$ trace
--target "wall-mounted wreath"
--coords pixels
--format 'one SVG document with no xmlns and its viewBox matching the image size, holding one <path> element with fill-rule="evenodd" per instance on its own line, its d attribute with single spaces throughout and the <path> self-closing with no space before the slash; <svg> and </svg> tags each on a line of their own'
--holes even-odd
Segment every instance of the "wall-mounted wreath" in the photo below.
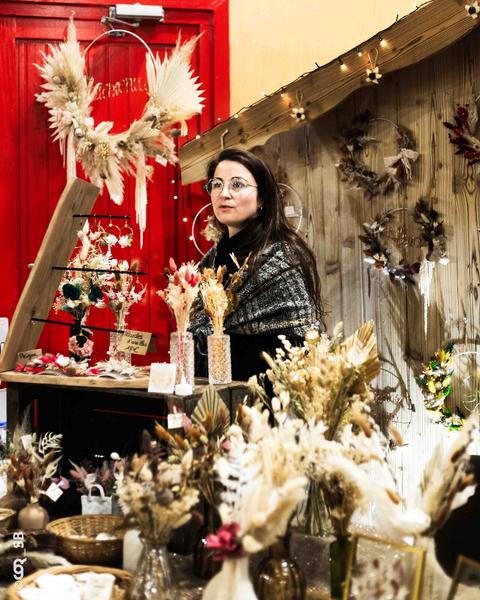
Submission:
<svg viewBox="0 0 480 600">
<path fill-rule="evenodd" d="M 363 224 L 364 235 L 358 236 L 365 246 L 363 252 L 365 256 L 364 261 L 372 265 L 386 275 L 393 281 L 413 284 L 417 283 L 413 276 L 419 274 L 418 283 L 420 291 L 424 299 L 424 319 L 425 335 L 427 334 L 428 324 L 428 308 L 430 304 L 430 286 L 433 275 L 433 269 L 437 263 L 444 265 L 449 262 L 447 254 L 447 239 L 445 235 L 443 222 L 440 213 L 430 206 L 427 201 L 420 199 L 416 204 L 414 209 L 404 208 L 395 208 L 377 216 L 372 222 Z M 422 256 L 413 262 L 406 262 L 402 259 L 398 264 L 394 264 L 392 254 L 386 239 L 387 228 L 397 212 L 405 212 L 411 215 L 418 228 L 417 245 L 422 251 Z"/>
<path fill-rule="evenodd" d="M 417 160 L 418 154 L 415 150 L 415 143 L 411 134 L 404 127 L 384 118 L 373 118 L 370 111 L 366 111 L 355 117 L 352 123 L 341 130 L 342 141 L 340 146 L 341 158 L 337 166 L 342 174 L 342 180 L 352 187 L 364 190 L 364 197 L 368 200 L 378 195 L 385 195 L 405 185 L 412 177 L 412 163 Z M 381 121 L 389 123 L 394 129 L 398 151 L 396 155 L 384 158 L 385 167 L 380 173 L 369 168 L 360 158 L 362 151 L 370 145 L 379 142 L 368 133 L 372 123 Z"/>
</svg>

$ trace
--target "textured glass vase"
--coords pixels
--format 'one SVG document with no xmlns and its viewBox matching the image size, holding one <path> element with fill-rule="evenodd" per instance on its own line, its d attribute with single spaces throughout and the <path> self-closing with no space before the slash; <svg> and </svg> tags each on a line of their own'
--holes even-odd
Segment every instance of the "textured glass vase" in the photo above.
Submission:
<svg viewBox="0 0 480 600">
<path fill-rule="evenodd" d="M 331 595 L 332 599 L 340 599 L 344 598 L 344 588 L 345 588 L 351 552 L 353 552 L 353 541 L 350 535 L 338 535 L 330 544 L 330 573 Z"/>
<path fill-rule="evenodd" d="M 226 384 L 232 382 L 231 365 L 230 336 L 226 335 L 215 335 L 213 334 L 208 336 L 207 340 L 208 348 L 208 371 L 210 384 Z"/>
<path fill-rule="evenodd" d="M 130 365 L 131 363 L 131 353 L 118 350 L 118 345 L 120 341 L 122 334 L 116 331 L 110 331 L 108 355 L 110 359 L 116 361 L 122 361 Z"/>
<path fill-rule="evenodd" d="M 170 364 L 177 364 L 176 379 L 175 384 L 180 384 L 182 381 L 182 375 L 184 378 L 184 382 L 193 386 L 194 384 L 194 345 L 192 333 L 188 332 L 181 334 L 178 332 L 173 332 L 170 336 Z"/>
<path fill-rule="evenodd" d="M 306 597 L 306 585 L 303 573 L 297 563 L 290 557 L 288 536 L 277 540 L 269 549 L 269 556 L 262 560 L 258 567 L 255 578 L 255 590 L 259 600 L 304 600 Z"/>
<path fill-rule="evenodd" d="M 144 546 L 136 572 L 130 588 L 128 598 L 131 600 L 176 600 L 176 596 L 172 582 L 170 562 L 165 544 L 156 544 L 154 540 L 146 538 L 143 541 Z"/>
</svg>

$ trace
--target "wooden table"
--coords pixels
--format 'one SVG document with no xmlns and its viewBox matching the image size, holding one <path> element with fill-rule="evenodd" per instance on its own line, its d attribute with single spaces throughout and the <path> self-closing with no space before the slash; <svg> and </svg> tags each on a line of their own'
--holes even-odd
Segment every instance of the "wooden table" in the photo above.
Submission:
<svg viewBox="0 0 480 600">
<path fill-rule="evenodd" d="M 11 432 L 26 411 L 30 413 L 35 428 L 40 432 L 53 431 L 64 435 L 64 454 L 73 459 L 86 457 L 95 454 L 107 456 L 114 450 L 122 454 L 138 451 L 141 431 L 146 428 L 152 430 L 155 419 L 166 426 L 168 413 L 183 412 L 190 416 L 208 383 L 206 380 L 197 379 L 192 395 L 182 397 L 171 394 L 148 393 L 148 378 L 121 381 L 95 377 L 77 377 L 33 375 L 11 371 L 0 373 L 0 379 L 7 383 L 7 417 L 8 427 Z M 246 384 L 242 382 L 233 382 L 229 384 L 215 386 L 233 416 L 238 405 L 246 394 Z"/>
</svg>

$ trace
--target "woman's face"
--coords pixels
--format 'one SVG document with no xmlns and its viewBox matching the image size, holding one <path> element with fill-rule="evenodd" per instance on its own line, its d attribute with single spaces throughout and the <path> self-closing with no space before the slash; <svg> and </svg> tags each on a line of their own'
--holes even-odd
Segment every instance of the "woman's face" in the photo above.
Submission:
<svg viewBox="0 0 480 600">
<path fill-rule="evenodd" d="M 215 216 L 219 222 L 226 226 L 230 237 L 234 235 L 244 228 L 249 220 L 258 213 L 258 192 L 255 180 L 249 170 L 240 163 L 233 161 L 225 160 L 218 164 L 214 172 L 213 178 L 215 184 L 211 196 L 212 205 Z"/>
</svg>

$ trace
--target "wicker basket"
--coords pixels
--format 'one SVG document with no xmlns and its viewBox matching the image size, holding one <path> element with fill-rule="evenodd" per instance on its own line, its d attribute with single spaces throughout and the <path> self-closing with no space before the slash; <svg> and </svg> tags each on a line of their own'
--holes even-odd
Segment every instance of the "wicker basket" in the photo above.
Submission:
<svg viewBox="0 0 480 600">
<path fill-rule="evenodd" d="M 132 579 L 132 575 L 126 571 L 118 569 L 84 565 L 76 565 L 74 566 L 58 566 L 40 570 L 9 586 L 7 590 L 6 600 L 22 600 L 17 591 L 33 584 L 38 576 L 46 574 L 56 575 L 63 574 L 74 575 L 85 572 L 102 573 L 109 573 L 115 576 L 116 580 L 115 584 L 114 593 L 112 600 L 126 600 L 128 592 Z"/>
<path fill-rule="evenodd" d="M 81 564 L 109 565 L 121 562 L 124 531 L 119 529 L 123 521 L 121 517 L 110 515 L 84 515 L 58 519 L 47 525 L 47 530 L 56 536 L 57 551 L 71 562 Z M 95 540 L 96 535 L 102 532 L 118 536 L 113 540 Z M 77 538 L 76 535 L 86 535 L 88 538 Z"/>
<path fill-rule="evenodd" d="M 0 535 L 6 535 L 13 527 L 16 515 L 16 511 L 12 509 L 4 508 L 0 508 Z"/>
</svg>

